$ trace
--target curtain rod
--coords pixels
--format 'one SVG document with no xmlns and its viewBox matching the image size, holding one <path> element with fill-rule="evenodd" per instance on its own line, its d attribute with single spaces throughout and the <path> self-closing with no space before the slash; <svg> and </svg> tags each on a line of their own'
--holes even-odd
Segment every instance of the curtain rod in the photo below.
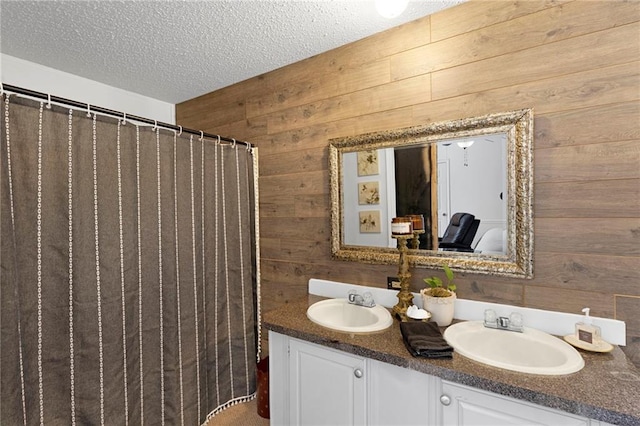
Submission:
<svg viewBox="0 0 640 426">
<path fill-rule="evenodd" d="M 154 120 L 109 109 L 80 102 L 27 89 L 20 87 L 1 83 L 0 86 L 0 92 L 11 92 L 47 101 L 70 106 L 89 111 L 124 119 L 128 119 L 181 132 L 184 132 L 211 139 L 219 139 L 222 141 L 244 145 L 248 148 L 252 147 L 251 143 L 226 137 L 186 128 L 179 126 Z"/>
</svg>

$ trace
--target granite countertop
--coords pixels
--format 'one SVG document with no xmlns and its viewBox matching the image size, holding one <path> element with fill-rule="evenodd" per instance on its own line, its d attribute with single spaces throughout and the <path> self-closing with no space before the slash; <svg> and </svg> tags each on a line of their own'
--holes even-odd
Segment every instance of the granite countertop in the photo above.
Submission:
<svg viewBox="0 0 640 426">
<path fill-rule="evenodd" d="M 285 335 L 325 346 L 363 357 L 370 358 L 442 378 L 446 380 L 560 410 L 578 415 L 619 425 L 640 425 L 640 373 L 618 346 L 610 353 L 595 353 L 579 350 L 585 361 L 585 367 L 579 372 L 561 376 L 542 376 L 508 371 L 478 363 L 455 353 L 452 359 L 425 359 L 412 357 L 404 345 L 400 331 L 399 323 L 396 319 L 391 327 L 381 332 L 363 335 L 348 334 L 329 330 L 310 321 L 305 314 L 309 305 L 324 298 L 310 295 L 305 298 L 264 314 L 262 323 L 266 329 Z"/>
</svg>

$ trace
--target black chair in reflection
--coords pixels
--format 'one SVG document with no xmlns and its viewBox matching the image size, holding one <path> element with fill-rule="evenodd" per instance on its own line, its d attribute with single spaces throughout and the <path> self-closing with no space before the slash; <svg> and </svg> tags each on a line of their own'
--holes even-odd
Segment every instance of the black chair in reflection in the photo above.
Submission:
<svg viewBox="0 0 640 426">
<path fill-rule="evenodd" d="M 446 251 L 473 252 L 474 250 L 471 245 L 476 234 L 480 223 L 480 219 L 475 219 L 475 216 L 469 213 L 459 212 L 453 215 L 448 226 L 438 244 L 439 249 Z"/>
</svg>

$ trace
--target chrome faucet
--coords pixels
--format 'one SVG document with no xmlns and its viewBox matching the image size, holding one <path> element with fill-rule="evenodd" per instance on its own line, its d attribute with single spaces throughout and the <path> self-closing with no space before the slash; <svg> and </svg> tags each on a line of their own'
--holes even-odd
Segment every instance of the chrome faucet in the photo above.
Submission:
<svg viewBox="0 0 640 426">
<path fill-rule="evenodd" d="M 350 290 L 348 293 L 348 302 L 351 304 L 370 308 L 375 306 L 375 303 L 371 293 L 369 292 L 364 292 L 362 295 L 358 294 L 356 290 Z"/>
<path fill-rule="evenodd" d="M 509 317 L 502 316 L 498 317 L 495 311 L 491 309 L 486 309 L 484 313 L 484 326 L 490 328 L 518 332 L 524 332 L 523 322 L 523 318 L 521 314 L 516 312 L 511 313 Z"/>
</svg>

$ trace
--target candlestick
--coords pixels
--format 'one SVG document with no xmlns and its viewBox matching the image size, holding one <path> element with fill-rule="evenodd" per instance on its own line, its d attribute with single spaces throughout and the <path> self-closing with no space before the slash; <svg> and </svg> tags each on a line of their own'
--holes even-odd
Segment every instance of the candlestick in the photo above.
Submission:
<svg viewBox="0 0 640 426">
<path fill-rule="evenodd" d="M 411 249 L 418 249 L 420 244 L 419 237 L 420 235 L 425 233 L 425 231 L 423 230 L 417 230 L 413 229 L 413 235 L 411 241 Z"/>
<path fill-rule="evenodd" d="M 413 239 L 414 235 L 393 235 L 391 236 L 398 240 L 399 260 L 398 278 L 400 279 L 400 290 L 397 295 L 398 302 L 392 309 L 393 314 L 402 321 L 407 321 L 406 310 L 413 305 L 413 294 L 409 291 L 410 287 L 411 275 L 409 271 L 409 265 L 407 256 L 408 248 L 407 243 L 409 239 Z"/>
</svg>

